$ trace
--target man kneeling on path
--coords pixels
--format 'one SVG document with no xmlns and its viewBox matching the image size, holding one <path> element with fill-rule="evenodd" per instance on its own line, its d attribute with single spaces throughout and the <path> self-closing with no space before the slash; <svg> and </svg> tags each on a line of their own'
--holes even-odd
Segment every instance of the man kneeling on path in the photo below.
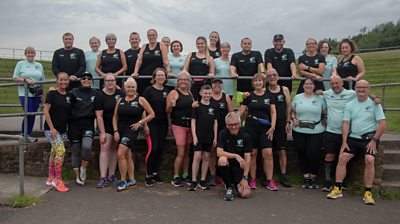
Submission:
<svg viewBox="0 0 400 224">
<path fill-rule="evenodd" d="M 355 99 L 346 104 L 343 117 L 342 140 L 341 150 L 336 170 L 336 182 L 334 187 L 331 192 L 327 195 L 327 198 L 334 199 L 343 197 L 342 190 L 342 183 L 346 175 L 346 165 L 353 157 L 360 155 L 364 155 L 365 163 L 364 177 L 365 187 L 365 191 L 363 199 L 366 204 L 374 205 L 375 203 L 371 192 L 375 171 L 375 156 L 377 152 L 379 140 L 384 131 L 385 125 L 385 117 L 381 105 L 376 105 L 368 96 L 370 88 L 369 83 L 365 80 L 361 80 L 356 83 L 355 90 L 357 95 L 357 99 Z"/>
<path fill-rule="evenodd" d="M 220 131 L 218 138 L 217 148 L 218 164 L 219 173 L 225 183 L 226 193 L 224 199 L 231 202 L 234 199 L 233 192 L 234 187 L 239 193 L 240 197 L 245 198 L 250 197 L 250 189 L 248 183 L 248 175 L 250 166 L 251 152 L 252 150 L 250 136 L 240 128 L 241 120 L 239 114 L 234 112 L 230 112 L 225 116 L 226 128 Z"/>
</svg>

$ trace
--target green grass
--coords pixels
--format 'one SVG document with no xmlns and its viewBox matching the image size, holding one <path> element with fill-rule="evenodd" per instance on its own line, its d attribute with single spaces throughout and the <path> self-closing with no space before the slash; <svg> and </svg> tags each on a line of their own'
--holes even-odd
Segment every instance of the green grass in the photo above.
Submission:
<svg viewBox="0 0 400 224">
<path fill-rule="evenodd" d="M 390 51 L 384 51 L 364 53 L 360 54 L 361 57 L 364 61 L 366 69 L 366 79 L 372 84 L 389 83 L 400 82 L 398 78 L 400 75 L 400 50 L 394 50 Z M 386 87 L 385 103 L 385 107 L 400 107 L 400 100 L 397 98 L 400 94 L 400 86 Z M 0 88 L 0 104 L 7 103 L 19 104 L 19 99 L 17 95 L 17 87 Z M 13 73 L 14 68 L 18 60 L 6 59 L 0 59 L 0 78 L 11 78 Z M 386 111 L 387 122 L 387 126 L 386 130 L 396 132 L 400 132 L 400 112 L 392 112 Z M 39 61 L 43 64 L 45 72 L 45 77 L 49 80 L 55 78 L 51 71 L 51 62 L 47 61 Z M 11 113 L 22 112 L 22 108 L 15 108 L 11 107 L 9 108 L 0 108 L 0 113 Z M 374 87 L 372 90 L 373 94 L 378 95 L 382 100 L 382 91 L 380 87 Z M 300 81 L 293 81 L 293 96 L 296 91 Z M 47 84 L 45 88 L 46 89 L 53 84 Z M 5 82 L 0 82 L 1 83 L 7 83 Z"/>
<path fill-rule="evenodd" d="M 10 206 L 16 208 L 22 208 L 39 204 L 41 203 L 41 199 L 33 196 L 27 195 L 19 196 L 21 195 L 13 195 L 9 200 Z"/>
</svg>

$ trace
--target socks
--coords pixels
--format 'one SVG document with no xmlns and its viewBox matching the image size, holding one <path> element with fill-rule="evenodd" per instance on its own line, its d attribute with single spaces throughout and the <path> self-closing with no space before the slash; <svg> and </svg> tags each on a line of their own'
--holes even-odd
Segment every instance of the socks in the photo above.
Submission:
<svg viewBox="0 0 400 224">
<path fill-rule="evenodd" d="M 365 191 L 367 191 L 371 192 L 372 190 L 372 188 L 370 187 L 365 187 Z"/>
<path fill-rule="evenodd" d="M 182 176 L 183 179 L 187 178 L 189 175 L 188 173 L 183 173 Z"/>
<path fill-rule="evenodd" d="M 335 185 L 337 187 L 341 190 L 342 190 L 342 185 L 344 185 L 340 182 L 336 182 Z"/>
<path fill-rule="evenodd" d="M 331 175 L 333 163 L 332 161 L 325 161 L 324 163 L 324 167 L 325 179 L 328 183 L 328 180 L 330 183 L 331 179 Z"/>
</svg>

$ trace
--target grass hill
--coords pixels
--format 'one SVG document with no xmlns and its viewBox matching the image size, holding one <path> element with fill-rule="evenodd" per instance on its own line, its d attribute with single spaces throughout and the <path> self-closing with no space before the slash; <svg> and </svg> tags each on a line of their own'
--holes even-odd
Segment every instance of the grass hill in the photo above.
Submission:
<svg viewBox="0 0 400 224">
<path fill-rule="evenodd" d="M 372 84 L 393 83 L 400 82 L 398 78 L 400 75 L 400 50 L 392 50 L 390 51 L 384 51 L 364 53 L 359 54 L 364 61 L 366 68 L 366 79 Z M 386 87 L 386 92 L 384 104 L 385 107 L 395 107 L 400 108 L 400 101 L 397 96 L 400 96 L 400 86 L 395 86 L 393 87 Z M 6 88 L 0 88 L 0 104 L 9 103 L 20 103 L 17 94 L 17 87 L 8 87 Z M 14 68 L 18 60 L 6 59 L 0 59 L 0 78 L 11 78 L 13 73 Z M 387 130 L 400 132 L 400 111 L 386 111 L 387 121 Z M 47 61 L 40 61 L 44 67 L 46 79 L 53 79 L 54 77 L 51 71 L 51 62 Z M 0 108 L 0 113 L 8 113 L 21 112 L 21 108 Z M 380 87 L 376 87 L 371 91 L 382 99 L 382 91 Z M 296 80 L 292 86 L 297 87 L 299 82 Z M 6 82 L 0 82 L 1 83 L 8 83 Z"/>
</svg>

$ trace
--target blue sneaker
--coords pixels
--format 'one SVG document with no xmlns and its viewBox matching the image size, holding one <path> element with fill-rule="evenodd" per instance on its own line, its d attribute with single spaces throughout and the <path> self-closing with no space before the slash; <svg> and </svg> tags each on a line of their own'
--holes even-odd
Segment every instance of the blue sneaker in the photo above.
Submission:
<svg viewBox="0 0 400 224">
<path fill-rule="evenodd" d="M 120 181 L 117 179 L 115 175 L 111 175 L 113 176 L 109 176 L 107 181 L 111 184 L 115 184 L 118 185 Z"/>
<path fill-rule="evenodd" d="M 123 180 L 120 180 L 122 181 L 118 184 L 117 191 L 118 192 L 120 192 L 127 189 L 127 182 Z"/>
<path fill-rule="evenodd" d="M 135 179 L 131 180 L 132 179 L 127 179 L 127 183 L 126 181 L 127 185 L 127 188 L 132 188 L 138 186 L 136 184 L 136 180 Z"/>
<path fill-rule="evenodd" d="M 100 178 L 99 182 L 97 183 L 96 188 L 103 188 L 107 186 L 106 178 L 105 177 L 101 177 L 103 178 Z"/>
</svg>

